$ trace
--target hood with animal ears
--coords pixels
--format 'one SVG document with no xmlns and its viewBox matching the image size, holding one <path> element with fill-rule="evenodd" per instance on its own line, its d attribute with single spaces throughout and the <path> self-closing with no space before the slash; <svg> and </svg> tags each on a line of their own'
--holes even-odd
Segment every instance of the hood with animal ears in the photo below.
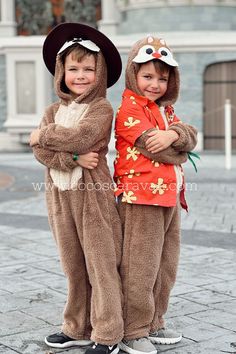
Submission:
<svg viewBox="0 0 236 354">
<path fill-rule="evenodd" d="M 168 87 L 165 95 L 160 98 L 157 103 L 161 106 L 165 106 L 174 104 L 178 97 L 179 91 L 179 74 L 178 65 L 173 56 L 172 52 L 163 39 L 156 38 L 156 37 L 149 36 L 141 40 L 140 40 L 134 44 L 129 54 L 128 59 L 126 70 L 126 87 L 134 92 L 139 95 L 142 95 L 137 85 L 137 65 L 134 63 L 144 63 L 156 59 L 160 60 L 171 66 L 172 68 L 170 72 L 168 83 Z"/>
</svg>

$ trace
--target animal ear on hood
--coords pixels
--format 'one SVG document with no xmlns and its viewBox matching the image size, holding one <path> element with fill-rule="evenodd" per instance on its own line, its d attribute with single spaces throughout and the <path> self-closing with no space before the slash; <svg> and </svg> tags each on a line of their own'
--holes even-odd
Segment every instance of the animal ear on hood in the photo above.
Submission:
<svg viewBox="0 0 236 354">
<path fill-rule="evenodd" d="M 137 85 L 137 76 L 138 64 L 145 63 L 149 61 L 157 59 L 163 61 L 171 67 L 168 83 L 168 87 L 166 93 L 158 100 L 158 104 L 164 106 L 174 104 L 178 97 L 179 91 L 179 75 L 178 64 L 174 58 L 172 53 L 170 49 L 166 44 L 165 40 L 150 36 L 140 40 L 133 45 L 129 54 L 128 59 L 126 70 L 126 88 L 127 88 L 133 91 L 138 95 L 142 95 Z"/>
</svg>

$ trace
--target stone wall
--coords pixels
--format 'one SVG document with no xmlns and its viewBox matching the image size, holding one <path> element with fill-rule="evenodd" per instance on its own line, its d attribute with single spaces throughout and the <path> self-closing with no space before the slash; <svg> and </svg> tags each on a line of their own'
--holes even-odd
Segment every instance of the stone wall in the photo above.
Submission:
<svg viewBox="0 0 236 354">
<path fill-rule="evenodd" d="M 121 21 L 118 27 L 118 34 L 147 33 L 157 33 L 165 31 L 192 31 L 196 30 L 200 31 L 209 30 L 236 30 L 236 23 L 235 19 L 236 5 L 234 6 L 176 6 L 162 7 L 158 6 L 150 8 L 131 9 L 121 12 Z"/>
</svg>

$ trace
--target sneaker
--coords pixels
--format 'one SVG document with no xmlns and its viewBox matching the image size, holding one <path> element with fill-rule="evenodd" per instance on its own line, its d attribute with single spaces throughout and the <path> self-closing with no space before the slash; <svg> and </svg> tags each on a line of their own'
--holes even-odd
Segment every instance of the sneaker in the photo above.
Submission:
<svg viewBox="0 0 236 354">
<path fill-rule="evenodd" d="M 167 329 L 164 328 L 149 334 L 149 337 L 148 337 L 151 342 L 157 344 L 173 344 L 177 343 L 182 340 L 182 336 L 181 334 L 174 331 L 175 330 Z"/>
<path fill-rule="evenodd" d="M 154 345 L 149 341 L 147 337 L 142 337 L 144 338 L 140 338 L 132 340 L 122 340 L 119 344 L 120 349 L 130 354 L 155 354 L 158 352 L 157 351 Z"/>
<path fill-rule="evenodd" d="M 97 343 L 95 343 L 92 348 L 88 348 L 85 352 L 85 354 L 117 354 L 119 352 L 119 348 L 117 344 L 109 346 L 108 345 L 104 345 Z"/>
<path fill-rule="evenodd" d="M 93 343 L 91 340 L 80 340 L 74 339 L 66 335 L 62 332 L 58 332 L 60 333 L 53 334 L 46 337 L 45 338 L 45 343 L 49 346 L 55 348 L 67 348 L 75 346 L 85 346 L 89 345 Z"/>
</svg>

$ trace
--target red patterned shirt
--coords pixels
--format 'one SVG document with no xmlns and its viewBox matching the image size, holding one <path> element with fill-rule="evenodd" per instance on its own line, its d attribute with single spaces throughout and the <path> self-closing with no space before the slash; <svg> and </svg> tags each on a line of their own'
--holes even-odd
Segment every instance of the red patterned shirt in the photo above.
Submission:
<svg viewBox="0 0 236 354">
<path fill-rule="evenodd" d="M 113 176 L 117 186 L 115 190 L 116 197 L 123 193 L 122 201 L 125 202 L 137 204 L 156 205 L 169 207 L 176 205 L 177 193 L 181 188 L 183 181 L 183 172 L 181 167 L 170 164 L 165 164 L 152 161 L 139 152 L 135 146 L 135 141 L 146 131 L 152 128 L 166 130 L 170 124 L 180 122 L 174 113 L 172 106 L 160 107 L 154 102 L 149 100 L 145 97 L 136 94 L 130 90 L 126 89 L 123 94 L 121 106 L 117 113 L 115 127 L 117 155 L 114 164 L 115 171 Z"/>
</svg>

